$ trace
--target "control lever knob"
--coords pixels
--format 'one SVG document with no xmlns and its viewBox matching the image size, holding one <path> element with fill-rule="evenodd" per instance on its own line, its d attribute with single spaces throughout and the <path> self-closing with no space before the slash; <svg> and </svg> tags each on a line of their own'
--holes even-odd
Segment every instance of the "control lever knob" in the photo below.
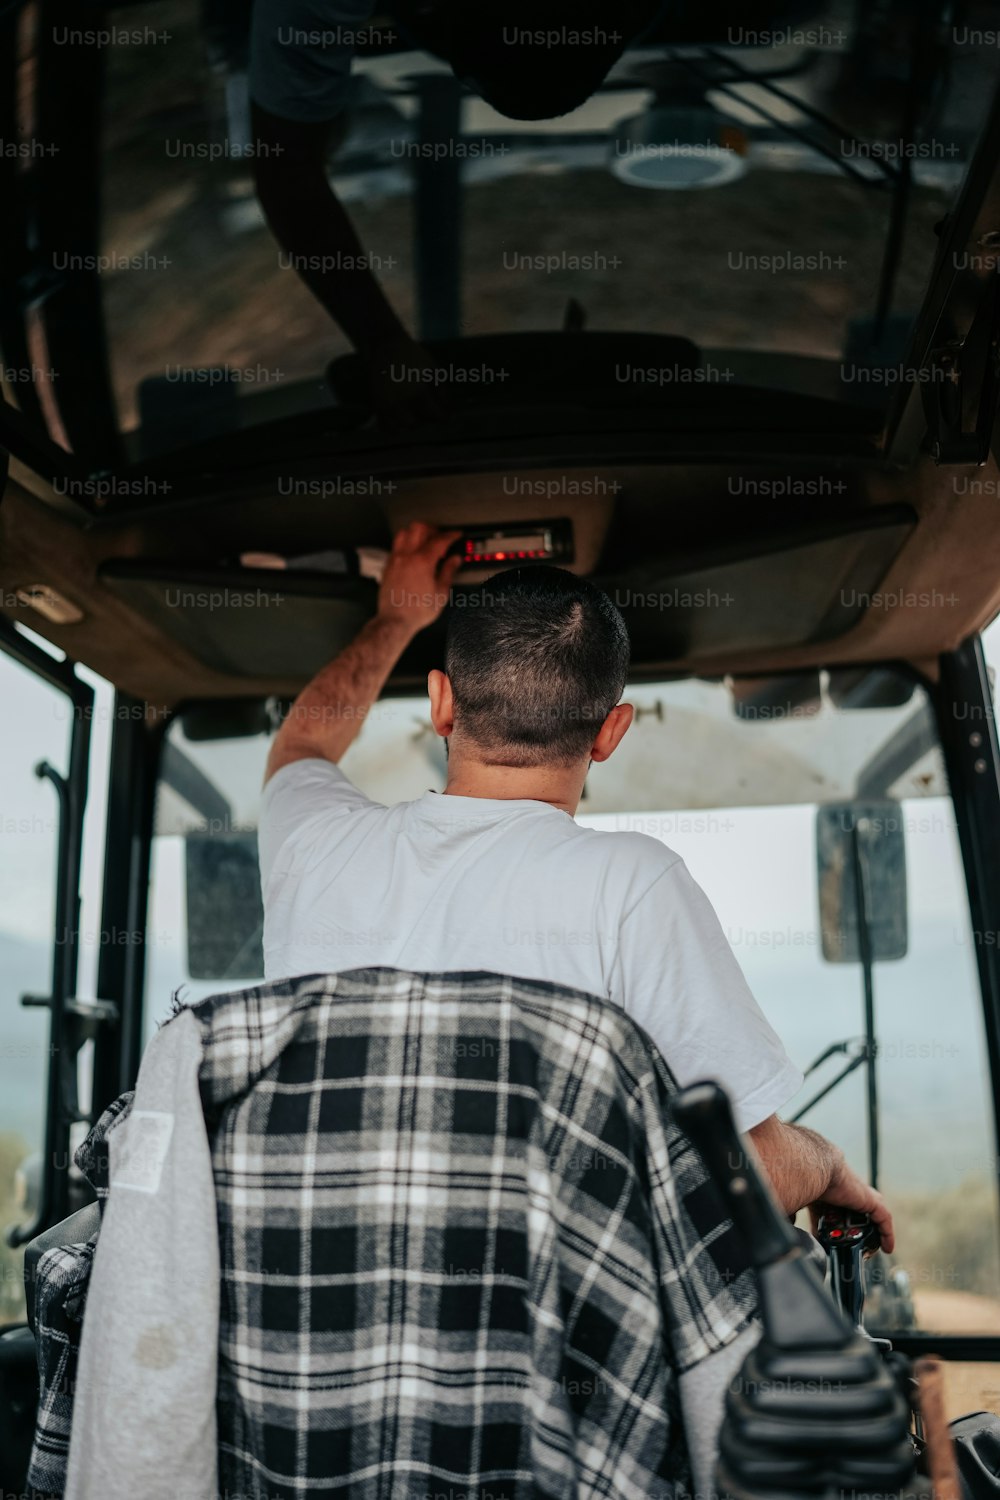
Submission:
<svg viewBox="0 0 1000 1500">
<path fill-rule="evenodd" d="M 831 1286 L 835 1299 L 853 1326 L 862 1327 L 865 1295 L 864 1261 L 880 1247 L 880 1233 L 869 1215 L 847 1209 L 831 1208 L 825 1211 L 817 1225 L 816 1238 L 827 1253 L 831 1269 Z"/>
</svg>

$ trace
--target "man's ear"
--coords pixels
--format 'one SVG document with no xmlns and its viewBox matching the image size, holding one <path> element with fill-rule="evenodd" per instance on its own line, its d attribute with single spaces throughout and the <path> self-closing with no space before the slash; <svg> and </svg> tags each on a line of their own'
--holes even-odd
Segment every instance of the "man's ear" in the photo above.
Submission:
<svg viewBox="0 0 1000 1500">
<path fill-rule="evenodd" d="M 620 704 L 611 710 L 598 733 L 591 751 L 591 761 L 602 762 L 608 759 L 620 743 L 632 722 L 634 715 L 633 705 L 628 704 Z"/>
<path fill-rule="evenodd" d="M 453 695 L 450 680 L 444 672 L 438 669 L 434 669 L 429 672 L 427 685 L 430 701 L 431 719 L 434 730 L 441 738 L 449 738 L 453 729 Z"/>
</svg>

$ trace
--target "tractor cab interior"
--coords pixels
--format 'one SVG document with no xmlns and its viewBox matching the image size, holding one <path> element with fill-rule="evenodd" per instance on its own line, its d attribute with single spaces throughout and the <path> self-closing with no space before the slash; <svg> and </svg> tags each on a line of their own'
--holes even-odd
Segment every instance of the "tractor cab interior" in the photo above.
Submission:
<svg viewBox="0 0 1000 1500">
<path fill-rule="evenodd" d="M 23 1248 L 89 1202 L 71 1153 L 104 1106 L 133 1082 L 144 1046 L 179 988 L 195 999 L 263 977 L 256 818 L 266 753 L 294 695 L 372 617 L 378 587 L 362 563 L 413 519 L 462 532 L 457 608 L 512 562 L 551 561 L 598 583 L 622 611 L 631 638 L 635 724 L 617 756 L 588 776 L 580 821 L 648 833 L 677 849 L 708 893 L 761 1006 L 808 1077 L 789 1114 L 829 1134 L 894 1203 L 899 1248 L 867 1263 L 867 1328 L 905 1354 L 943 1356 L 950 1414 L 1000 1405 L 1000 761 L 983 633 L 1000 611 L 997 414 L 1000 397 L 1000 52 L 992 6 L 768 3 L 666 8 L 629 44 L 588 103 L 557 119 L 510 121 L 473 95 L 390 8 L 377 10 L 356 47 L 352 100 L 326 165 L 388 296 L 427 352 L 437 409 L 416 426 L 383 423 L 359 358 L 278 249 L 254 195 L 247 68 L 250 4 L 169 0 L 80 8 L 76 0 L 16 0 L 0 13 L 0 138 L 19 147 L 0 153 L 0 717 L 3 721 L 0 892 L 0 1217 L 0 1488 L 22 1488 L 33 1356 L 22 1287 Z M 445 753 L 430 724 L 423 685 L 443 652 L 440 623 L 409 646 L 343 767 L 370 796 L 394 802 L 443 785 Z"/>
</svg>

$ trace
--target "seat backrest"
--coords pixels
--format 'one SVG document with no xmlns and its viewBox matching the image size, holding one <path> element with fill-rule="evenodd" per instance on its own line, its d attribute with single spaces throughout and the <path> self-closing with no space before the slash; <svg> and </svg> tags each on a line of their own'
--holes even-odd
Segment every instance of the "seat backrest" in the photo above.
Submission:
<svg viewBox="0 0 1000 1500">
<path fill-rule="evenodd" d="M 690 1457 L 680 1406 L 681 1379 L 752 1324 L 758 1289 L 704 1166 L 670 1111 L 677 1086 L 654 1046 L 616 1005 L 571 990 L 489 974 L 420 975 L 385 969 L 306 977 L 214 997 L 181 1011 L 157 1031 L 144 1056 L 134 1098 L 111 1105 L 111 1151 L 96 1153 L 93 1187 L 107 1196 L 84 1315 L 98 1324 L 82 1341 L 65 1492 L 169 1500 L 212 1473 L 225 1493 L 267 1493 L 377 1486 L 381 1492 L 567 1496 L 586 1490 L 666 1495 L 691 1488 Z M 60 1453 L 70 1413 L 56 1412 Z"/>
<path fill-rule="evenodd" d="M 100 1222 L 99 1206 L 96 1201 L 79 1210 L 56 1225 L 38 1235 L 26 1244 L 24 1256 L 24 1272 L 28 1323 L 34 1334 L 35 1330 L 35 1279 L 38 1263 L 48 1250 L 86 1242 L 98 1231 Z"/>
<path fill-rule="evenodd" d="M 486 975 L 414 975 L 375 969 L 305 981 L 279 1008 L 273 992 L 247 992 L 193 1008 L 209 1030 L 202 1084 L 213 1152 L 221 1258 L 219 1417 L 223 1488 L 242 1494 L 252 1478 L 244 1455 L 256 1454 L 280 1488 L 305 1460 L 311 1484 L 341 1485 L 394 1464 L 404 1487 L 439 1491 L 447 1475 L 463 1494 L 533 1479 L 553 1496 L 606 1485 L 626 1467 L 638 1492 L 668 1493 L 667 1478 L 686 1483 L 685 1440 L 678 1407 L 678 1375 L 727 1342 L 757 1305 L 747 1262 L 737 1265 L 702 1163 L 669 1117 L 674 1083 L 653 1046 L 617 1006 L 555 986 Z"/>
</svg>

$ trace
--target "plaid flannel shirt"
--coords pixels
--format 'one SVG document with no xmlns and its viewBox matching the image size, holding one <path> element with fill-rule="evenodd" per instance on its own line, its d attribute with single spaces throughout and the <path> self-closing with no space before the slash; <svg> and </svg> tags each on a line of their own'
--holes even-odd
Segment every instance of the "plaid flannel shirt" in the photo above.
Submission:
<svg viewBox="0 0 1000 1500">
<path fill-rule="evenodd" d="M 686 1493 L 691 1478 L 678 1398 L 678 1377 L 736 1336 L 756 1311 L 756 1286 L 698 1156 L 670 1120 L 671 1075 L 650 1041 L 615 1004 L 550 984 L 483 974 L 416 975 L 384 969 L 298 979 L 217 997 L 191 1007 L 202 1031 L 201 1093 L 211 1142 L 222 1272 L 217 1403 L 220 1495 L 268 1500 L 321 1495 L 356 1500 L 577 1500 L 668 1500 Z"/>
<path fill-rule="evenodd" d="M 60 1495 L 64 1489 L 82 1323 L 85 1309 L 87 1287 L 98 1237 L 95 1233 L 88 1241 L 48 1249 L 38 1262 L 34 1287 L 35 1332 L 39 1371 L 39 1397 L 35 1432 L 28 1474 L 28 1486 L 44 1495 Z M 133 1096 L 127 1092 L 106 1110 L 76 1154 L 76 1163 L 96 1191 L 101 1207 L 107 1196 L 107 1136 L 116 1123 L 127 1115 Z"/>
</svg>

